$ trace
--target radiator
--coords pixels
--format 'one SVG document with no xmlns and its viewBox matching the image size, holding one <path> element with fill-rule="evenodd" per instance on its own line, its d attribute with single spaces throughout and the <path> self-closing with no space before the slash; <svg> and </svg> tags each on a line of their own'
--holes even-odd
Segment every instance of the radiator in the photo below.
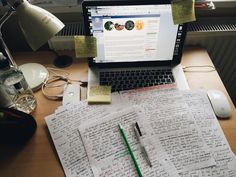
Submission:
<svg viewBox="0 0 236 177">
<path fill-rule="evenodd" d="M 188 27 L 188 31 L 185 45 L 196 46 L 201 46 L 207 49 L 208 53 L 218 72 L 231 98 L 235 106 L 236 104 L 236 23 L 216 23 L 218 22 L 212 23 L 201 23 L 190 23 Z"/>
<path fill-rule="evenodd" d="M 74 42 L 74 36 L 77 35 L 83 35 L 84 33 L 83 23 L 77 22 L 73 22 L 75 23 L 65 23 L 65 27 L 55 36 L 48 41 L 49 47 L 54 50 L 58 51 L 59 50 L 74 50 L 75 45 Z"/>
</svg>

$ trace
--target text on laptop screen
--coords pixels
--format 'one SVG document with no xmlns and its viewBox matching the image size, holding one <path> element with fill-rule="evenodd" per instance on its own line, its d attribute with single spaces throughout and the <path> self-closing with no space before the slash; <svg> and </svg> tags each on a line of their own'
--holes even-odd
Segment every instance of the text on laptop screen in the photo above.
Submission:
<svg viewBox="0 0 236 177">
<path fill-rule="evenodd" d="M 171 5 L 169 4 L 163 4 L 161 5 L 131 5 L 109 6 L 89 6 L 88 8 L 90 33 L 97 39 L 97 57 L 94 59 L 96 63 L 130 62 L 149 61 L 161 61 L 172 60 L 179 46 L 178 44 L 180 40 L 182 27 L 181 25 L 174 25 L 172 18 Z"/>
</svg>

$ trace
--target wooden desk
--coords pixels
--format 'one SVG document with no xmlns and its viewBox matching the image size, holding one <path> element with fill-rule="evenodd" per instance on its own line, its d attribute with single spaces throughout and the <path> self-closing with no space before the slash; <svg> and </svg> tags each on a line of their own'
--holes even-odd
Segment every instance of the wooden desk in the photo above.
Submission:
<svg viewBox="0 0 236 177">
<path fill-rule="evenodd" d="M 3 177 L 61 177 L 65 176 L 55 149 L 49 133 L 44 120 L 44 117 L 54 112 L 54 110 L 62 103 L 59 101 L 52 101 L 48 100 L 42 95 L 41 90 L 35 93 L 38 103 L 36 111 L 33 114 L 37 122 L 38 127 L 36 133 L 25 146 L 13 145 L 2 145 L 0 142 L 0 176 Z M 228 120 L 221 120 L 220 124 L 233 151 L 236 155 L 236 110 L 223 85 L 216 71 L 207 73 L 201 72 L 187 72 L 186 75 L 190 88 L 194 88 L 217 89 L 223 91 L 227 96 L 230 101 L 231 106 L 233 110 L 233 116 Z M 185 66 L 208 65 L 213 65 L 205 49 L 186 49 L 183 56 L 182 64 Z M 34 52 L 30 53 L 17 53 L 13 55 L 18 64 L 21 64 L 31 62 L 37 62 L 47 66 L 54 66 L 51 64 L 55 54 L 48 52 Z M 65 69 L 71 72 L 71 77 L 74 79 L 87 80 L 87 65 L 86 60 L 75 60 L 73 65 Z M 84 99 L 86 91 L 84 88 L 82 91 L 82 99 Z"/>
</svg>

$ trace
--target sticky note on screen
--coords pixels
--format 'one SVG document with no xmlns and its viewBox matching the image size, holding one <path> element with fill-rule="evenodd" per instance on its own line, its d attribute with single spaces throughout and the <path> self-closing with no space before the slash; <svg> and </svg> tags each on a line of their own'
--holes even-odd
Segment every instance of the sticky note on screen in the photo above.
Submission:
<svg viewBox="0 0 236 177">
<path fill-rule="evenodd" d="M 194 6 L 195 2 L 194 0 L 172 0 L 171 7 L 172 5 L 172 15 L 174 23 L 175 24 L 180 24 L 188 22 L 195 21 L 196 19 L 195 14 L 195 10 Z"/>
<path fill-rule="evenodd" d="M 111 103 L 111 86 L 107 86 L 93 85 L 95 86 L 90 86 L 87 100 L 88 100 L 88 103 Z"/>
<path fill-rule="evenodd" d="M 76 58 L 80 58 L 95 57 L 97 56 L 97 47 L 96 38 L 92 36 L 88 36 L 78 35 L 80 36 L 76 36 L 74 37 L 75 43 L 75 50 Z"/>
</svg>

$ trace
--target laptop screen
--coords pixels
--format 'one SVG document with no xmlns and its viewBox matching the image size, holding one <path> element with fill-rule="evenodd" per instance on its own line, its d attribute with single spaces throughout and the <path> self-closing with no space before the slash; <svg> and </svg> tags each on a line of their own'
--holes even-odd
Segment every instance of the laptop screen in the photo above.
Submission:
<svg viewBox="0 0 236 177">
<path fill-rule="evenodd" d="M 113 5 L 89 5 L 84 8 L 86 8 L 88 23 L 87 23 L 90 35 L 96 37 L 97 41 L 97 56 L 92 61 L 96 63 L 138 62 L 161 61 L 169 61 L 174 60 L 174 56 L 179 56 L 179 49 L 182 38 L 183 25 L 174 25 L 172 17 L 171 4 L 141 4 L 117 5 Z"/>
</svg>

